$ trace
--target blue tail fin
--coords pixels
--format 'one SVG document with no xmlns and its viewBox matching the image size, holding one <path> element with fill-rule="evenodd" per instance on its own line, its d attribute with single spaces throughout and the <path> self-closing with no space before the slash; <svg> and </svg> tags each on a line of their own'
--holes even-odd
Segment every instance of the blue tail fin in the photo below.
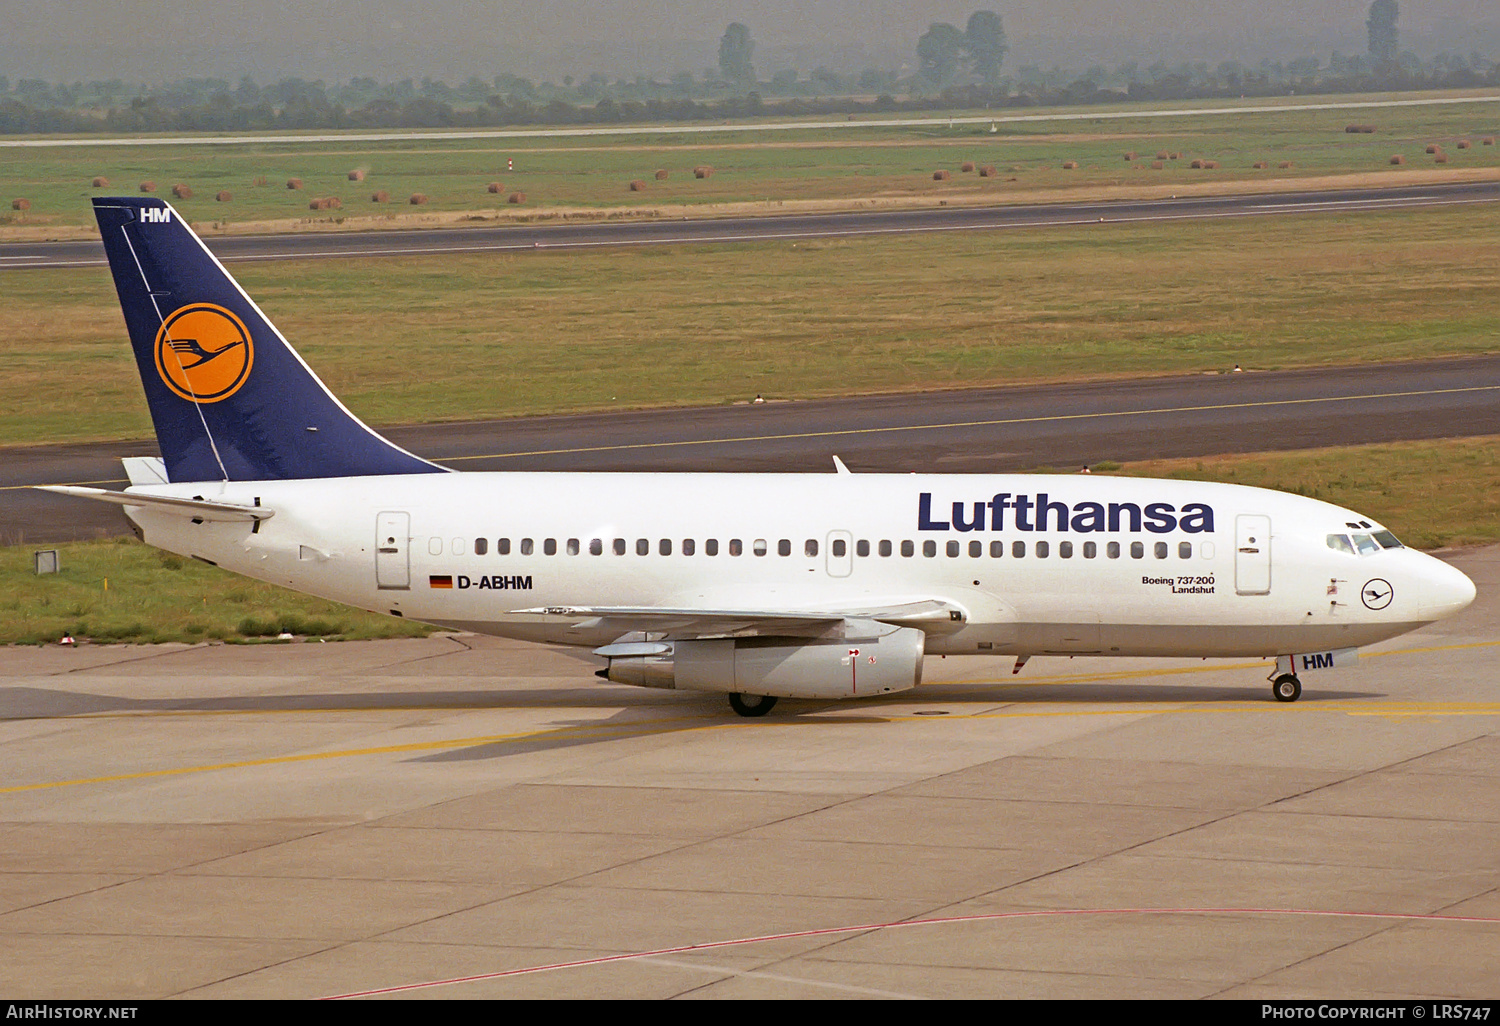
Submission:
<svg viewBox="0 0 1500 1026">
<path fill-rule="evenodd" d="M 94 198 L 95 211 L 170 481 L 267 480 L 441 472 L 445 469 L 406 452 L 368 428 L 334 397 L 172 207 L 161 199 L 144 198 Z"/>
</svg>

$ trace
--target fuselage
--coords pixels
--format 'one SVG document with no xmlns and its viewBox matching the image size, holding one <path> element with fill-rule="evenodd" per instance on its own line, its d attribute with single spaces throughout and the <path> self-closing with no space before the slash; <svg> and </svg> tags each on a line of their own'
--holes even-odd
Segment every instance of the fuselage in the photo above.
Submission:
<svg viewBox="0 0 1500 1026">
<path fill-rule="evenodd" d="M 1235 485 L 1100 476 L 466 473 L 154 486 L 140 491 L 272 507 L 276 514 L 259 524 L 203 522 L 141 508 L 129 509 L 148 543 L 254 577 L 367 609 L 477 632 L 552 643 L 598 646 L 616 640 L 618 629 L 572 612 L 577 606 L 840 613 L 855 608 L 937 599 L 962 613 L 926 637 L 928 654 L 1259 656 L 1359 647 L 1394 636 L 1461 609 L 1474 597 L 1473 583 L 1441 561 L 1399 545 L 1379 525 L 1357 513 L 1301 496 Z"/>
</svg>

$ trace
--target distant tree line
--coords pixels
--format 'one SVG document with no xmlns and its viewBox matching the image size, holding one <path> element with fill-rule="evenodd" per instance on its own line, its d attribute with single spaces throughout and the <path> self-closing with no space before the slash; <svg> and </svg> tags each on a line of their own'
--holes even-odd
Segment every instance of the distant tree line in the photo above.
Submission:
<svg viewBox="0 0 1500 1026">
<path fill-rule="evenodd" d="M 1425 61 L 1398 47 L 1397 0 L 1372 0 L 1367 21 L 1368 54 L 1333 54 L 1326 65 L 1316 55 L 1247 66 L 1237 62 L 1096 66 L 1083 71 L 1023 64 L 1011 75 L 1000 74 L 1009 49 L 1000 16 L 991 11 L 975 11 L 962 29 L 936 22 L 917 40 L 918 71 L 907 75 L 872 67 L 851 75 L 819 67 L 805 77 L 791 68 L 758 80 L 752 61 L 755 45 L 747 25 L 732 23 L 720 40 L 717 69 L 674 74 L 669 80 L 566 76 L 560 85 L 502 74 L 486 80 L 473 76 L 457 86 L 429 78 L 384 83 L 362 76 L 334 85 L 292 77 L 262 87 L 247 75 L 237 83 L 215 78 L 191 78 L 149 88 L 116 79 L 65 84 L 0 76 L 0 134 L 194 132 L 234 132 L 306 129 L 474 128 L 509 126 L 692 121 L 764 115 L 781 117 L 1103 103 L 1128 99 L 1170 101 L 1187 99 L 1500 86 L 1500 64 L 1479 53 L 1443 53 Z"/>
</svg>

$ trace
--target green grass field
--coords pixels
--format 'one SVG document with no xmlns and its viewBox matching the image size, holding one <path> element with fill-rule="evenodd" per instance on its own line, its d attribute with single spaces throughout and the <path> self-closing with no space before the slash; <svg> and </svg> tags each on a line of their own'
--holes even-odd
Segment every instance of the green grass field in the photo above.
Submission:
<svg viewBox="0 0 1500 1026">
<path fill-rule="evenodd" d="M 358 611 L 239 577 L 217 568 L 152 549 L 131 539 L 59 545 L 62 572 L 36 577 L 30 547 L 0 548 L 0 644 L 52 644 L 66 633 L 81 641 L 139 643 L 266 640 L 285 630 L 299 637 L 342 639 L 422 636 L 432 629 L 411 622 Z M 1500 436 L 1366 446 L 1304 452 L 1238 455 L 1203 459 L 1130 463 L 1114 473 L 1224 481 L 1296 492 L 1340 504 L 1378 518 L 1409 545 L 1422 548 L 1500 542 Z M 1451 487 L 1454 479 L 1463 479 L 1465 488 Z"/>
<path fill-rule="evenodd" d="M 824 242 L 773 242 L 710 246 L 236 265 L 234 272 L 333 390 L 361 417 L 378 424 L 730 402 L 755 395 L 790 398 L 992 385 L 1030 381 L 1352 363 L 1490 352 L 1500 346 L 1500 223 L 1481 208 L 1454 208 L 1020 231 L 949 233 Z M 114 290 L 104 269 L 7 272 L 0 316 L 0 444 L 147 437 L 150 427 Z"/>
<path fill-rule="evenodd" d="M 1078 120 L 950 127 L 943 115 L 920 127 L 868 127 L 747 134 L 723 133 L 496 140 L 298 142 L 293 135 L 272 143 L 202 146 L 99 146 L 5 150 L 0 179 L 0 240 L 13 228 L 92 228 L 89 195 L 135 193 L 141 182 L 151 180 L 165 197 L 177 182 L 191 187 L 193 196 L 175 203 L 200 228 L 240 230 L 257 223 L 360 223 L 465 212 L 475 216 L 527 216 L 536 209 L 648 214 L 729 204 L 765 207 L 801 202 L 1024 200 L 1028 194 L 1060 189 L 1183 189 L 1240 183 L 1271 188 L 1332 175 L 1369 174 L 1373 183 L 1401 181 L 1413 171 L 1439 168 L 1424 146 L 1440 142 L 1447 154 L 1446 171 L 1500 170 L 1500 147 L 1480 144 L 1500 128 L 1500 104 L 1471 103 L 1443 106 L 1175 117 Z M 963 161 L 996 165 L 993 179 L 959 171 Z M 310 199 L 334 196 L 342 201 L 339 211 L 310 211 Z M 1317 97 L 1316 102 L 1375 102 L 1379 96 Z M 1344 134 L 1349 123 L 1374 123 L 1374 135 Z M 1182 154 L 1157 171 L 1150 166 L 1158 151 Z M 1194 157 L 1220 161 L 1218 170 L 1192 170 Z M 24 197 L 33 205 L 25 214 L 9 211 L 9 200 Z M 691 172 L 698 164 L 714 167 L 713 176 L 699 180 Z M 524 192 L 527 202 L 518 207 L 505 202 L 510 191 Z M 414 192 L 431 197 L 423 208 L 406 203 Z M 388 205 L 369 202 L 378 189 L 390 193 Z M 934 170 L 952 171 L 949 181 L 933 181 Z M 499 196 L 485 191 L 496 180 L 506 188 Z M 110 179 L 108 188 L 92 188 L 96 175 Z M 291 177 L 304 181 L 301 191 L 285 188 Z M 220 189 L 233 193 L 229 203 L 214 200 Z M 366 172 L 362 183 L 347 180 L 352 170 Z M 1398 152 L 1409 162 L 1400 168 L 1389 163 Z M 641 192 L 628 191 L 632 179 L 647 183 Z M 665 182 L 653 178 L 659 168 L 671 173 Z"/>
</svg>

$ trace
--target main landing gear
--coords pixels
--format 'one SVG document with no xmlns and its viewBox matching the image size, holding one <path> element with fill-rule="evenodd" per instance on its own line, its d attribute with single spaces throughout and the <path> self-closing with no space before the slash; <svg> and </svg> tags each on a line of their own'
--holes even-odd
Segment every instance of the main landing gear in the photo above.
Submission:
<svg viewBox="0 0 1500 1026">
<path fill-rule="evenodd" d="M 1294 702 L 1301 696 L 1302 688 L 1299 678 L 1295 674 L 1286 673 L 1275 677 L 1272 689 L 1276 701 L 1287 703 Z"/>
<path fill-rule="evenodd" d="M 766 715 L 776 704 L 777 698 L 773 696 L 756 695 L 730 692 L 728 696 L 730 705 L 737 714 L 743 717 L 760 717 Z"/>
</svg>

